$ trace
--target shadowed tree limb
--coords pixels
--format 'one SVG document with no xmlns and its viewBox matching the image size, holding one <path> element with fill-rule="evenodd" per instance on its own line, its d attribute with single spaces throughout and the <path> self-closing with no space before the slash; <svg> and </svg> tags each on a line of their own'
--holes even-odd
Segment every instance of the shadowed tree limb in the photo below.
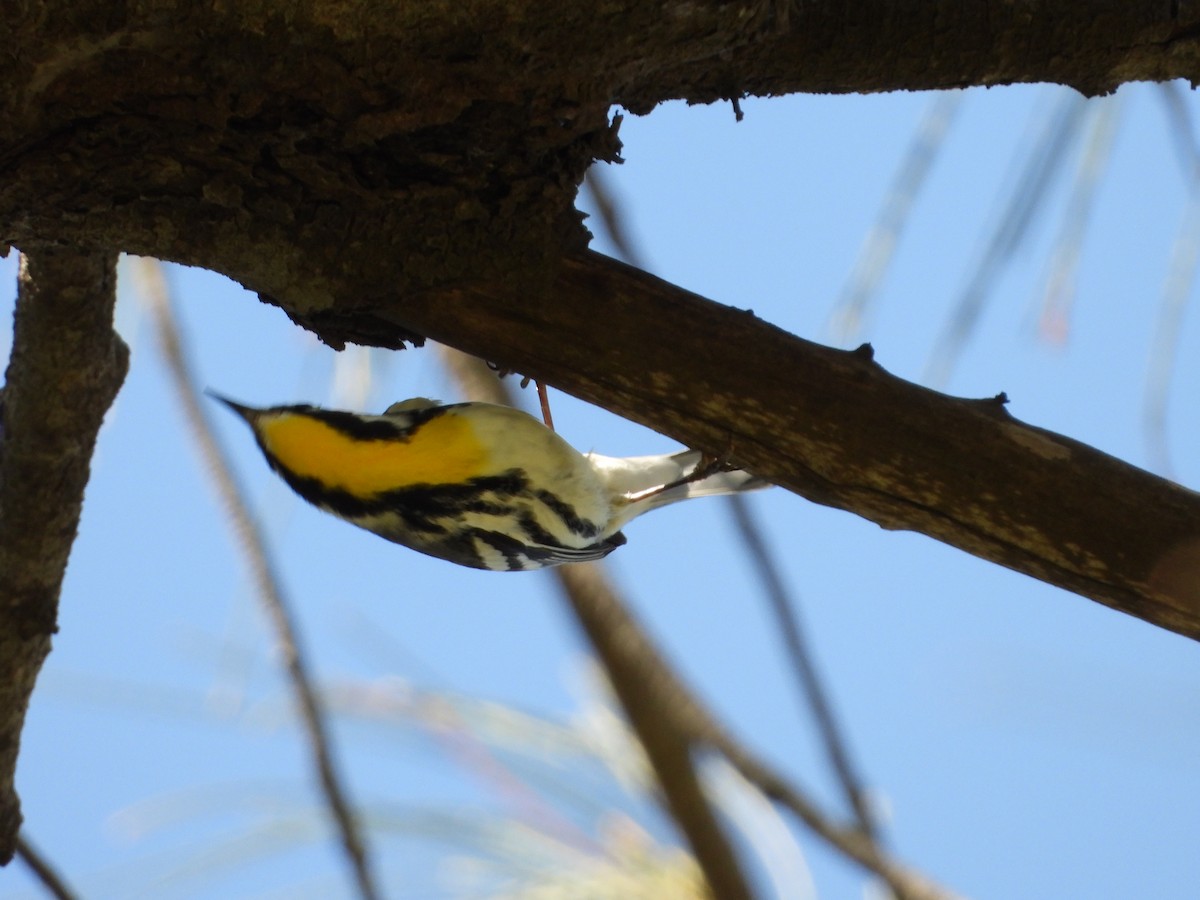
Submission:
<svg viewBox="0 0 1200 900">
<path fill-rule="evenodd" d="M 112 328 L 116 254 L 37 246 L 21 257 L 12 349 L 0 405 L 0 864 L 9 862 L 14 852 L 22 817 L 13 779 L 26 707 L 57 627 L 58 600 L 66 566 L 76 534 L 97 433 L 128 369 L 128 349 Z"/>
<path fill-rule="evenodd" d="M 805 341 L 756 318 L 752 312 L 722 306 L 611 259 L 592 252 L 566 260 L 553 286 L 540 293 L 493 283 L 396 304 L 407 326 L 551 384 L 761 475 L 812 501 L 850 511 L 889 529 L 918 531 L 971 553 L 1187 636 L 1200 639 L 1200 495 L 1068 438 L 1019 421 L 1006 412 L 1004 396 L 975 400 L 951 397 L 893 377 L 875 362 L 870 347 L 844 352 Z"/>
<path fill-rule="evenodd" d="M 1131 79 L 1200 74 L 1200 8 L 1159 3 L 934 3 L 917 18 L 891 2 L 751 2 L 685 5 L 671 18 L 652 4 L 521 3 L 475 0 L 446 20 L 421 3 L 378 13 L 319 0 L 291 3 L 285 22 L 277 3 L 135 5 L 116 17 L 107 2 L 71 0 L 70 15 L 21 15 L 0 22 L 21 52 L 0 59 L 7 92 L 0 100 L 0 240 L 35 241 L 49 235 L 85 246 L 114 247 L 211 268 L 237 279 L 335 346 L 346 341 L 393 347 L 426 335 L 589 400 L 710 453 L 723 454 L 811 500 L 852 511 L 888 528 L 913 530 L 1193 638 L 1200 636 L 1200 504 L 1194 494 L 1063 437 L 1017 422 L 995 401 L 961 401 L 904 383 L 859 354 L 830 351 L 583 249 L 587 238 L 573 205 L 576 188 L 592 160 L 618 158 L 614 101 L 639 110 L 674 96 L 694 100 L 796 90 L 872 90 L 1052 79 L 1094 93 Z M 479 22 L 499 23 L 494 40 L 480 40 Z"/>
</svg>

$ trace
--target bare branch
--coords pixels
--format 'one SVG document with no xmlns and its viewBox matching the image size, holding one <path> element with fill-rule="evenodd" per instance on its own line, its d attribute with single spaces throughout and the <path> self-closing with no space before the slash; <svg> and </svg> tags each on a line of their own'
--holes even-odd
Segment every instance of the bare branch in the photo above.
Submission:
<svg viewBox="0 0 1200 900">
<path fill-rule="evenodd" d="M 56 628 L 59 595 L 66 565 L 75 536 L 98 430 L 123 381 L 128 365 L 128 349 L 112 329 L 116 254 L 39 246 L 21 257 L 12 351 L 0 404 L 0 865 L 12 859 L 22 818 L 14 777 L 26 707 Z"/>
<path fill-rule="evenodd" d="M 143 258 L 137 260 L 141 285 L 155 320 L 161 347 L 181 405 L 230 520 L 253 577 L 263 610 L 274 632 L 305 731 L 318 784 L 361 898 L 372 900 L 381 896 L 371 871 L 364 837 L 339 771 L 323 708 L 313 683 L 296 620 L 285 595 L 265 537 L 245 499 L 245 495 L 203 409 L 172 309 L 170 293 L 159 261 Z"/>
<path fill-rule="evenodd" d="M 478 285 L 405 299 L 403 321 L 429 335 L 532 376 L 718 456 L 733 448 L 731 461 L 818 503 L 849 510 L 890 529 L 914 530 L 1181 634 L 1200 638 L 1200 495 L 1060 435 L 1020 422 L 1006 413 L 1002 397 L 978 400 L 957 399 L 898 379 L 874 362 L 869 347 L 849 352 L 822 347 L 786 333 L 744 311 L 716 304 L 606 257 L 591 253 L 566 260 L 557 281 L 540 291 L 502 284 Z"/>
<path fill-rule="evenodd" d="M 50 861 L 34 848 L 24 833 L 18 835 L 16 846 L 16 854 L 27 866 L 49 895 L 59 900 L 75 900 L 76 896 Z"/>
<path fill-rule="evenodd" d="M 615 594 L 599 566 L 586 564 L 560 567 L 557 571 L 581 624 L 600 657 L 633 722 L 635 713 L 627 705 L 632 702 L 638 715 L 645 718 L 652 740 L 676 743 L 685 741 L 692 751 L 705 747 L 720 751 L 739 772 L 766 795 L 792 810 L 810 829 L 841 852 L 885 880 L 899 900 L 949 900 L 955 896 L 889 858 L 870 838 L 857 829 L 836 826 L 788 781 L 763 764 L 720 728 L 669 666 Z M 641 727 L 634 725 L 641 738 Z"/>
<path fill-rule="evenodd" d="M 879 842 L 881 837 L 867 800 L 865 789 L 852 761 L 848 743 L 834 713 L 833 706 L 817 667 L 812 648 L 804 633 L 796 603 L 789 593 L 747 498 L 736 493 L 726 498 L 734 521 L 767 597 L 783 638 L 787 659 L 791 664 L 794 676 L 811 713 L 827 757 L 861 831 L 874 842 Z"/>
<path fill-rule="evenodd" d="M 691 4 L 677 17 L 662 17 L 653 5 L 525 2 L 516 18 L 498 0 L 473 0 L 446 20 L 421 3 L 350 15 L 328 0 L 298 2 L 289 17 L 289 42 L 273 42 L 274 4 L 209 7 L 176 0 L 180 16 L 140 7 L 115 20 L 102 0 L 56 0 L 51 10 L 0 20 L 0 36 L 30 51 L 0 59 L 0 152 L 6 176 L 0 188 L 1 241 L 51 233 L 84 246 L 115 246 L 215 269 L 249 286 L 334 346 L 349 341 L 397 348 L 420 334 L 502 364 L 719 455 L 734 441 L 741 464 L 815 501 L 854 511 L 886 527 L 914 530 L 1181 633 L 1200 637 L 1200 512 L 1196 497 L 1059 436 L 1014 422 L 996 404 L 958 401 L 905 385 L 860 356 L 830 352 L 581 249 L 587 239 L 573 206 L 577 186 L 593 159 L 616 159 L 620 146 L 609 112 L 614 98 L 642 110 L 672 96 L 700 100 L 758 92 L 935 87 L 1023 80 L 1059 80 L 1091 93 L 1130 79 L 1196 74 L 1198 9 L 1148 0 L 1106 5 L 1102 15 L 1086 3 L 933 2 L 919 18 L 891 1 Z M 482 44 L 475 23 L 491 17 L 507 25 Z"/>
</svg>

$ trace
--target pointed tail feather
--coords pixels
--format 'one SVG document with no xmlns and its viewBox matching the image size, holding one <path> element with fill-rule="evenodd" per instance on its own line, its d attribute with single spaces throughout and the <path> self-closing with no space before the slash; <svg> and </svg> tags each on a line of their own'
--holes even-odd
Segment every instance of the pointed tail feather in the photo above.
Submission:
<svg viewBox="0 0 1200 900">
<path fill-rule="evenodd" d="M 695 497 L 722 495 L 769 487 L 770 482 L 741 470 L 719 471 L 694 481 L 685 481 L 705 459 L 699 451 L 686 450 L 677 453 L 643 457 L 617 458 L 591 456 L 592 465 L 603 475 L 612 491 L 628 498 L 629 506 L 619 518 L 624 523 L 651 510 Z"/>
<path fill-rule="evenodd" d="M 698 480 L 673 486 L 645 498 L 646 509 L 652 509 L 695 497 L 715 496 L 765 488 L 771 486 L 770 482 L 743 470 L 719 471 Z"/>
</svg>

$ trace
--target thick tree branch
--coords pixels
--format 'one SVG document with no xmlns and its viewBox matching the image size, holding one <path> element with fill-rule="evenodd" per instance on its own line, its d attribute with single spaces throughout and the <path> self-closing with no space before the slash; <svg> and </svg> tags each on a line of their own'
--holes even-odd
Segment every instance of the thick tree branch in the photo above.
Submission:
<svg viewBox="0 0 1200 900">
<path fill-rule="evenodd" d="M 78 523 L 97 431 L 127 372 L 128 349 L 112 329 L 116 253 L 84 253 L 69 249 L 38 248 L 21 259 L 13 344 L 0 410 L 0 865 L 12 859 L 21 818 L 14 776 L 25 711 L 56 626 L 59 592 Z"/>
<path fill-rule="evenodd" d="M 404 326 L 538 378 L 709 452 L 719 454 L 816 502 L 855 512 L 887 528 L 919 531 L 974 554 L 1193 638 L 1200 638 L 1200 495 L 1060 435 L 1019 422 L 1008 414 L 1001 399 L 962 400 L 894 378 L 873 362 L 869 350 L 836 351 L 794 337 L 743 311 L 721 306 L 603 256 L 591 253 L 567 260 L 556 283 L 539 293 L 494 284 L 408 299 L 393 312 Z"/>
</svg>

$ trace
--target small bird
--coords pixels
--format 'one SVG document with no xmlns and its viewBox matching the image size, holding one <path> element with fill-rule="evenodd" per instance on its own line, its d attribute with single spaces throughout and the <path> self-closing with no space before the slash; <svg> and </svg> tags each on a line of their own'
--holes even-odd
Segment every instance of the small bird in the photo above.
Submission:
<svg viewBox="0 0 1200 900">
<path fill-rule="evenodd" d="M 696 451 L 620 459 L 579 452 L 539 420 L 515 408 L 480 402 L 447 404 L 420 397 L 393 404 L 380 416 L 294 405 L 256 409 L 208 392 L 248 422 L 270 467 L 299 495 L 317 507 L 387 539 L 423 553 L 469 567 L 500 571 L 530 570 L 602 558 L 627 541 L 619 529 L 642 513 L 691 497 L 725 494 L 765 487 L 768 483 L 741 470 L 726 471 Z"/>
</svg>

